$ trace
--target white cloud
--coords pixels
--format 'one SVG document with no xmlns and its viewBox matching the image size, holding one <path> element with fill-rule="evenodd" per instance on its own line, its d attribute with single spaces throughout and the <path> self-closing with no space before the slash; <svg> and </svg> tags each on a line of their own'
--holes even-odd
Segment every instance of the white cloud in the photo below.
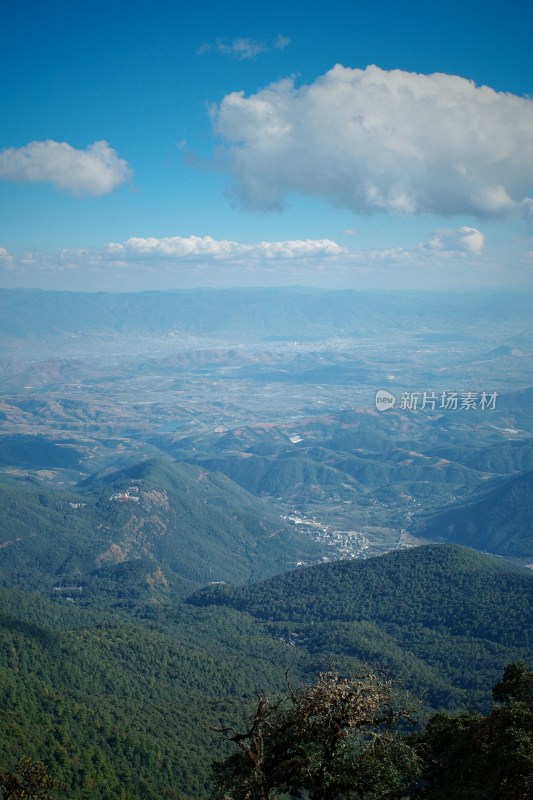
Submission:
<svg viewBox="0 0 533 800">
<path fill-rule="evenodd" d="M 233 57 L 239 60 L 253 60 L 259 55 L 268 52 L 273 49 L 278 50 L 283 50 L 289 45 L 291 40 L 287 37 L 280 35 L 279 34 L 271 44 L 244 37 L 240 38 L 236 38 L 229 42 L 219 39 L 215 43 L 209 44 L 203 44 L 198 50 L 199 55 L 211 51 L 215 51 L 225 55 Z"/>
<path fill-rule="evenodd" d="M 287 37 L 280 34 L 275 38 L 273 45 L 274 49 L 282 50 L 291 44 L 291 38 Z"/>
<path fill-rule="evenodd" d="M 476 228 L 464 226 L 456 229 L 440 229 L 435 232 L 434 236 L 429 242 L 429 247 L 437 250 L 463 252 L 471 254 L 481 254 L 483 250 L 485 242 L 484 234 Z"/>
<path fill-rule="evenodd" d="M 0 151 L 0 179 L 21 182 L 48 182 L 60 189 L 76 194 L 102 195 L 112 191 L 132 175 L 132 171 L 124 160 L 120 159 L 106 141 L 96 141 L 84 150 L 75 149 L 67 143 L 49 140 L 32 142 L 22 148 L 8 148 Z"/>
<path fill-rule="evenodd" d="M 15 262 L 13 257 L 9 251 L 5 247 L 0 247 L 0 267 L 4 267 L 9 269 L 13 267 Z"/>
<path fill-rule="evenodd" d="M 0 247 L 0 286 L 37 286 L 41 288 L 128 291 L 150 289 L 268 285 L 273 286 L 302 284 L 327 288 L 408 288 L 453 288 L 481 286 L 531 286 L 531 258 L 526 255 L 529 246 L 505 263 L 481 250 L 484 235 L 475 228 L 438 229 L 428 241 L 412 245 L 373 249 L 348 249 L 331 240 L 294 240 L 247 243 L 216 239 L 209 236 L 133 237 L 122 242 L 110 242 L 98 248 L 66 249 L 56 254 L 33 251 L 13 254 Z"/>
<path fill-rule="evenodd" d="M 258 55 L 265 52 L 265 46 L 257 42 L 247 38 L 237 38 L 228 44 L 221 41 L 217 42 L 215 49 L 224 54 L 233 56 L 241 60 L 252 60 Z"/>
<path fill-rule="evenodd" d="M 220 260 L 229 260 L 238 261 L 244 259 L 250 260 L 293 259 L 339 256 L 348 252 L 332 240 L 294 240 L 246 244 L 228 240 L 216 240 L 209 236 L 189 236 L 191 237 L 143 238 L 131 238 L 123 243 L 110 243 L 100 252 L 103 259 L 149 260 L 156 259 L 174 260 L 195 259 L 215 261 Z"/>
<path fill-rule="evenodd" d="M 217 279 L 231 275 L 239 281 L 246 273 L 258 275 L 268 273 L 290 276 L 292 270 L 298 270 L 299 276 L 335 268 L 351 258 L 350 251 L 331 240 L 293 240 L 244 243 L 228 240 L 218 240 L 208 236 L 175 237 L 151 237 L 133 237 L 123 242 L 110 242 L 99 248 L 65 249 L 56 254 L 28 251 L 13 257 L 5 248 L 0 248 L 0 266 L 13 267 L 18 273 L 27 275 L 62 274 L 65 279 L 75 279 L 75 275 L 100 275 L 112 279 L 113 275 L 133 280 L 142 275 L 154 277 L 185 276 L 195 285 L 194 275 Z"/>
<path fill-rule="evenodd" d="M 281 209 L 287 196 L 293 192 L 322 197 L 336 205 L 362 213 L 381 211 L 404 214 L 431 213 L 442 215 L 469 214 L 481 217 L 502 217 L 518 209 L 533 187 L 533 100 L 478 86 L 460 77 L 443 74 L 422 75 L 398 70 L 386 71 L 372 65 L 363 70 L 336 66 L 311 84 L 297 88 L 292 79 L 283 79 L 246 98 L 243 92 L 228 93 L 212 112 L 214 130 L 228 148 L 226 163 L 234 176 L 237 193 L 243 206 L 260 209 Z"/>
</svg>

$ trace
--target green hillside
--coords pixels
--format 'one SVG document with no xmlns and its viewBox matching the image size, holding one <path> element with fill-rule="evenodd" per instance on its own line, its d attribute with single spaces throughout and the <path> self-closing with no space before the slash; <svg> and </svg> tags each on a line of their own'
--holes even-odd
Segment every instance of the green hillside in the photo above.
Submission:
<svg viewBox="0 0 533 800">
<path fill-rule="evenodd" d="M 528 438 L 520 441 L 500 441 L 496 443 L 479 445 L 472 444 L 450 443 L 431 448 L 431 454 L 448 460 L 457 462 L 473 469 L 496 475 L 502 475 L 514 472 L 523 472 L 533 469 L 533 441 Z"/>
<path fill-rule="evenodd" d="M 205 800 L 209 795 L 210 762 L 230 752 L 214 728 L 245 724 L 261 690 L 273 696 L 283 689 L 287 669 L 294 687 L 313 680 L 318 672 L 334 665 L 346 674 L 359 673 L 367 662 L 383 670 L 422 700 L 421 721 L 433 710 L 489 709 L 491 687 L 508 661 L 533 661 L 532 578 L 527 572 L 457 546 L 435 545 L 357 562 L 340 562 L 299 569 L 247 587 L 208 586 L 185 602 L 166 605 L 117 603 L 118 593 L 136 582 L 128 572 L 121 589 L 118 582 L 98 606 L 85 607 L 77 596 L 30 594 L 14 589 L 0 591 L 0 772 L 13 769 L 22 754 L 44 760 L 49 771 L 64 784 L 65 794 L 72 800 Z M 124 570 L 136 571 L 136 561 L 121 564 Z"/>
<path fill-rule="evenodd" d="M 22 755 L 44 760 L 51 774 L 64 784 L 64 795 L 75 800 L 145 800 L 206 798 L 211 759 L 225 754 L 226 748 L 213 728 L 241 719 L 261 688 L 277 693 L 282 687 L 285 668 L 292 667 L 295 675 L 301 674 L 302 655 L 257 629 L 252 619 L 232 611 L 185 608 L 164 616 L 146 612 L 142 619 L 128 619 L 67 604 L 53 603 L 24 593 L 0 590 L 0 772 L 12 769 Z"/>
<path fill-rule="evenodd" d="M 227 580 L 237 583 L 270 575 L 286 570 L 302 559 L 316 560 L 319 554 L 317 546 L 286 526 L 278 516 L 223 475 L 210 474 L 204 468 L 160 459 L 143 462 L 127 469 L 84 480 L 76 493 L 55 492 L 29 482 L 11 481 L 0 483 L 1 528 L 0 533 L 0 579 L 5 586 L 47 589 L 72 585 L 83 587 L 82 600 L 100 594 L 121 596 L 126 585 L 129 599 L 140 593 L 138 599 L 145 601 L 148 594 L 159 601 L 189 592 L 208 581 Z"/>
<path fill-rule="evenodd" d="M 418 534 L 427 538 L 454 542 L 505 556 L 528 557 L 533 556 L 533 471 L 493 481 L 487 486 L 471 495 L 467 500 L 456 504 L 433 515 L 416 520 L 412 530 Z"/>
<path fill-rule="evenodd" d="M 483 687 L 496 678 L 498 671 L 508 660 L 533 657 L 533 576 L 504 562 L 457 546 L 433 545 L 389 554 L 364 561 L 337 562 L 299 569 L 255 585 L 243 587 L 209 586 L 189 598 L 189 602 L 199 606 L 214 605 L 233 608 L 252 615 L 272 632 L 286 637 L 309 652 L 342 664 L 344 658 L 384 665 L 403 680 L 415 693 L 424 691 L 427 702 L 434 707 L 482 701 Z"/>
<path fill-rule="evenodd" d="M 262 452 L 257 453 L 259 447 L 241 441 L 227 453 L 211 457 L 191 457 L 190 452 L 186 456 L 187 460 L 196 462 L 208 469 L 222 472 L 248 491 L 259 496 L 278 497 L 296 502 L 311 501 L 336 494 L 350 499 L 369 492 L 379 496 L 384 493 L 407 491 L 415 496 L 426 496 L 429 490 L 436 499 L 464 486 L 473 487 L 479 484 L 480 476 L 477 471 L 458 463 L 446 462 L 441 457 L 414 451 L 409 445 L 390 449 L 386 456 L 371 451 L 353 453 L 353 442 L 362 443 L 355 433 L 333 440 L 339 449 L 298 444 L 272 445 L 273 453 L 267 453 L 269 442 L 262 442 Z M 174 454 L 179 457 L 177 447 Z"/>
<path fill-rule="evenodd" d="M 71 446 L 56 443 L 48 440 L 41 436 L 8 435 L 0 437 L 0 467 L 6 466 L 33 470 L 58 468 L 67 469 L 76 469 L 79 464 L 79 453 Z"/>
<path fill-rule="evenodd" d="M 344 486 L 357 492 L 357 483 L 348 476 L 334 467 L 310 457 L 304 452 L 298 452 L 285 455 L 269 457 L 250 454 L 244 456 L 232 456 L 201 460 L 207 468 L 221 471 L 248 491 L 260 496 L 294 498 L 300 501 L 307 497 L 312 498 L 321 493 L 328 491 L 339 491 Z"/>
</svg>

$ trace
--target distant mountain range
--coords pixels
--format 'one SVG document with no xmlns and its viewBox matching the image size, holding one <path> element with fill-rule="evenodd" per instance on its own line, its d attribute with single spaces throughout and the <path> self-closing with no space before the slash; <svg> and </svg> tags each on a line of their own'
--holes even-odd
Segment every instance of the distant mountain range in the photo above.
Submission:
<svg viewBox="0 0 533 800">
<path fill-rule="evenodd" d="M 372 493 L 376 496 L 383 495 L 390 486 L 407 487 L 416 494 L 418 484 L 434 483 L 436 493 L 444 483 L 449 487 L 462 483 L 476 483 L 479 479 L 475 472 L 459 464 L 445 463 L 441 459 L 405 449 L 398 449 L 384 454 L 354 453 L 349 450 L 334 450 L 329 447 L 304 446 L 288 448 L 278 454 L 230 453 L 224 456 L 199 459 L 207 468 L 223 472 L 249 491 L 261 495 L 293 497 L 299 501 L 337 492 L 343 495 Z M 379 445 L 379 435 L 375 442 Z"/>
<path fill-rule="evenodd" d="M 510 293 L 504 298 L 498 293 L 438 292 L 383 292 L 327 291 L 297 287 L 278 289 L 189 290 L 170 292 L 148 292 L 120 294 L 44 291 L 26 289 L 0 290 L 0 334 L 16 338 L 70 334 L 80 336 L 92 332 L 123 334 L 155 334 L 187 332 L 196 335 L 239 334 L 246 341 L 264 339 L 319 337 L 332 334 L 348 336 L 363 330 L 368 334 L 390 331 L 399 335 L 403 332 L 429 334 L 443 325 L 453 328 L 454 323 L 460 321 L 462 333 L 468 328 L 473 331 L 490 324 L 504 311 L 508 318 L 527 318 L 531 299 L 522 293 Z"/>
<path fill-rule="evenodd" d="M 476 444 L 473 426 L 465 422 L 462 430 L 456 421 L 455 442 L 451 444 L 441 417 L 425 429 L 421 418 L 394 411 L 376 419 L 370 414 L 345 414 L 302 421 L 293 427 L 274 426 L 271 430 L 244 428 L 220 436 L 216 441 L 195 442 L 194 451 L 186 439 L 166 447 L 175 457 L 197 463 L 209 470 L 222 472 L 248 491 L 260 497 L 278 498 L 302 504 L 332 503 L 335 499 L 378 506 L 382 503 L 400 510 L 396 523 L 422 538 L 453 542 L 509 557 L 533 557 L 533 526 L 532 484 L 533 443 L 530 437 L 516 441 L 499 440 L 493 444 Z M 420 502 L 432 512 L 421 513 Z M 444 443 L 438 443 L 444 426 Z"/>
</svg>

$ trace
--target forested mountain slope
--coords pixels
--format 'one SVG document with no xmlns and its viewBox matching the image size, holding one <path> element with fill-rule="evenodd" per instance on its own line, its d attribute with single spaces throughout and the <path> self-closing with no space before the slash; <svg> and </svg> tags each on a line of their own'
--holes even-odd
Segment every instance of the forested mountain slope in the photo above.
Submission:
<svg viewBox="0 0 533 800">
<path fill-rule="evenodd" d="M 282 635 L 312 653 L 327 654 L 336 663 L 354 657 L 388 667 L 416 691 L 426 684 L 428 701 L 434 706 L 466 702 L 467 692 L 472 698 L 508 659 L 533 657 L 533 576 L 528 572 L 491 557 L 455 545 L 430 545 L 360 561 L 343 561 L 299 569 L 258 584 L 242 587 L 210 586 L 193 595 L 188 602 L 201 606 L 214 605 L 233 608 L 253 616 L 274 633 Z"/>
<path fill-rule="evenodd" d="M 419 518 L 413 526 L 413 531 L 422 536 L 432 539 L 440 539 L 461 544 L 506 556 L 533 557 L 533 470 L 504 478 L 491 481 L 489 485 L 477 490 L 469 498 L 431 515 Z"/>
<path fill-rule="evenodd" d="M 78 607 L 72 603 L 50 601 L 16 591 L 0 591 L 0 770 L 12 769 L 22 755 L 45 761 L 51 774 L 64 784 L 64 796 L 77 800 L 145 800 L 206 798 L 211 759 L 226 752 L 223 742 L 213 729 L 231 720 L 239 720 L 262 687 L 275 692 L 282 688 L 284 671 L 288 666 L 301 675 L 302 654 L 258 630 L 252 619 L 229 610 L 183 609 L 163 617 L 147 609 L 143 618 L 131 618 Z"/>
<path fill-rule="evenodd" d="M 71 800 L 161 800 L 205 800 L 209 795 L 210 761 L 228 752 L 213 728 L 242 724 L 256 702 L 259 691 L 275 694 L 283 689 L 287 669 L 294 685 L 312 681 L 318 672 L 334 665 L 347 675 L 364 671 L 366 663 L 390 676 L 422 700 L 421 720 L 433 710 L 488 709 L 490 688 L 508 661 L 533 661 L 532 576 L 525 571 L 457 546 L 433 545 L 357 562 L 339 562 L 298 569 L 258 584 L 232 588 L 228 585 L 209 586 L 192 596 L 188 603 L 156 604 L 152 595 L 123 598 L 130 584 L 109 584 L 107 594 L 100 594 L 99 602 L 86 606 L 78 595 L 25 593 L 12 588 L 0 590 L 0 736 L 4 745 L 0 758 L 0 770 L 13 768 L 21 754 L 45 760 L 51 774 L 61 779 Z"/>
<path fill-rule="evenodd" d="M 126 597 L 135 598 L 137 590 L 165 602 L 211 580 L 244 581 L 277 573 L 289 568 L 302 558 L 318 558 L 319 548 L 287 527 L 279 516 L 224 476 L 208 473 L 205 469 L 162 458 L 143 462 L 123 470 L 86 479 L 76 492 L 58 492 L 30 482 L 12 480 L 0 482 L 0 506 L 2 517 L 0 536 L 0 579 L 5 586 L 51 590 L 72 585 L 83 588 L 83 599 L 103 593 L 111 596 L 126 592 Z"/>
</svg>

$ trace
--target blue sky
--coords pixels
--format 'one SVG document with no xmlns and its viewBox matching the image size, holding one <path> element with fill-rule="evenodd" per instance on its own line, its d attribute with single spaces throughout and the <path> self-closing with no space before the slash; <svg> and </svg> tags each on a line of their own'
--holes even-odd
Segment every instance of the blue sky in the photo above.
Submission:
<svg viewBox="0 0 533 800">
<path fill-rule="evenodd" d="M 526 1 L 505 3 L 337 2 L 317 7 L 307 3 L 165 2 L 21 2 L 2 9 L 0 164 L 0 286 L 95 290 L 187 288 L 192 286 L 295 285 L 360 288 L 531 287 L 533 270 L 533 8 Z"/>
</svg>

